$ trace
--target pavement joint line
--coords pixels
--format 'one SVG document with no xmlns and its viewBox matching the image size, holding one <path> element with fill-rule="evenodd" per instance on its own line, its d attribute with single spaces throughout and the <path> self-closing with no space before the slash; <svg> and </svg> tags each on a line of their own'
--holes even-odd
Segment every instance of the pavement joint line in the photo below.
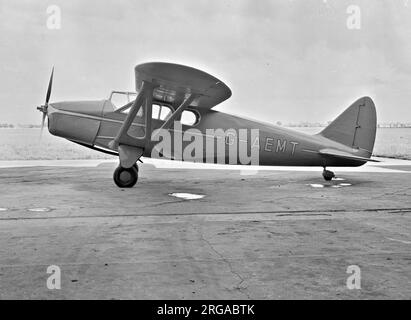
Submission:
<svg viewBox="0 0 411 320">
<path fill-rule="evenodd" d="M 157 260 L 131 261 L 118 262 L 116 261 L 92 262 L 70 262 L 66 263 L 62 262 L 58 263 L 48 263 L 8 264 L 0 265 L 0 268 L 36 267 L 53 265 L 64 266 L 100 265 L 104 267 L 117 264 L 120 265 L 154 263 L 163 263 L 198 262 L 215 262 L 215 259 L 203 259 L 188 258 L 184 259 Z M 340 254 L 308 255 L 284 255 L 269 257 L 255 258 L 255 261 L 270 261 L 278 259 L 297 259 L 301 258 L 303 259 L 330 258 L 336 258 L 345 257 L 352 259 L 356 257 L 369 256 L 391 256 L 395 255 L 400 256 L 407 256 L 411 258 L 411 254 L 409 251 L 403 252 L 396 252 L 390 251 L 388 252 L 371 252 L 369 253 L 359 252 L 352 254 L 348 254 L 344 253 Z M 233 261 L 244 261 L 243 256 L 238 258 L 228 258 L 217 260 L 224 263 L 224 260 Z"/>
<path fill-rule="evenodd" d="M 195 216 L 238 215 L 274 214 L 278 217 L 287 216 L 291 216 L 299 214 L 302 216 L 324 215 L 325 213 L 332 217 L 332 213 L 347 213 L 370 212 L 404 213 L 411 212 L 411 208 L 367 208 L 365 209 L 356 209 L 348 210 L 344 209 L 314 210 L 289 210 L 271 211 L 273 210 L 265 211 L 236 211 L 230 212 L 205 212 L 171 213 L 145 214 L 119 214 L 97 215 L 82 215 L 60 216 L 31 216 L 25 217 L 1 217 L 0 221 L 21 220 L 30 220 L 75 219 L 104 218 L 113 218 L 132 217 L 136 218 L 143 217 L 164 217 L 187 216 Z"/>
<path fill-rule="evenodd" d="M 400 239 L 389 238 L 387 237 L 386 239 L 393 241 L 402 243 L 407 244 L 411 244 L 411 241 L 399 240 Z"/>
</svg>

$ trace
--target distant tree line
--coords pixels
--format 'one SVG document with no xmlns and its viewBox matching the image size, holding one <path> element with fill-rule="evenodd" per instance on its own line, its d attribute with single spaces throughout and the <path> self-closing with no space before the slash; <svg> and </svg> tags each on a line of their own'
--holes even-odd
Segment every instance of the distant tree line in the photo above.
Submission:
<svg viewBox="0 0 411 320">
<path fill-rule="evenodd" d="M 20 128 L 39 128 L 42 126 L 38 124 L 18 124 L 17 126 Z"/>
<path fill-rule="evenodd" d="M 42 126 L 38 124 L 19 124 L 15 125 L 15 124 L 4 123 L 0 123 L 0 129 L 5 128 L 39 128 Z"/>
<path fill-rule="evenodd" d="M 331 122 L 331 121 L 326 122 L 328 123 L 313 123 L 309 122 L 291 123 L 286 124 L 283 126 L 290 127 L 324 127 L 328 126 Z M 411 128 L 411 123 L 410 123 L 391 122 L 393 123 L 381 123 L 377 124 L 378 128 Z M 283 124 L 279 121 L 277 121 L 277 125 L 281 126 Z"/>
<path fill-rule="evenodd" d="M 325 127 L 331 123 L 331 120 L 326 123 L 312 123 L 308 122 L 292 123 L 283 124 L 281 121 L 277 121 L 276 124 L 277 126 L 296 127 Z M 379 123 L 378 126 L 380 128 L 411 128 L 411 123 L 405 123 L 393 122 L 391 123 Z M 0 123 L 0 129 L 3 128 L 39 128 L 42 126 L 38 124 L 17 124 L 17 125 L 5 123 Z"/>
<path fill-rule="evenodd" d="M 397 122 L 395 123 L 379 123 L 378 126 L 380 128 L 411 128 L 411 123 L 401 123 Z"/>
<path fill-rule="evenodd" d="M 13 124 L 1 123 L 0 124 L 0 128 L 14 128 L 14 125 Z"/>
</svg>

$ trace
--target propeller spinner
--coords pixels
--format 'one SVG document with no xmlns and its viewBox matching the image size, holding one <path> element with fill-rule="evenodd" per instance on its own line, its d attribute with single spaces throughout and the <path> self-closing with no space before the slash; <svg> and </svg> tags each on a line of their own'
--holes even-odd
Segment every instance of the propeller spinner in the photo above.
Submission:
<svg viewBox="0 0 411 320">
<path fill-rule="evenodd" d="M 46 96 L 45 104 L 38 107 L 36 108 L 43 113 L 42 117 L 41 130 L 41 136 L 44 128 L 45 120 L 45 119 L 47 115 L 47 112 L 49 100 L 51 95 L 52 85 L 54 73 L 54 68 L 53 66 L 49 82 L 47 91 Z"/>
</svg>

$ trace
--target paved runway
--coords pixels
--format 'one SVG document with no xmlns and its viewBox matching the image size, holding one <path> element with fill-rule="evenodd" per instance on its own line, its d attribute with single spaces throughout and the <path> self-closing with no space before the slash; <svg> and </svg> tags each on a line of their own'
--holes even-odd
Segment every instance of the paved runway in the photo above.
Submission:
<svg viewBox="0 0 411 320">
<path fill-rule="evenodd" d="M 173 299 L 286 299 L 290 298 L 361 299 L 390 298 L 411 299 L 411 162 L 391 160 L 355 169 L 335 169 L 338 179 L 328 183 L 321 178 L 321 168 L 269 168 L 257 172 L 250 169 L 239 170 L 209 166 L 197 171 L 195 165 L 147 160 L 140 168 L 139 184 L 131 189 L 118 189 L 111 179 L 116 163 L 108 161 L 36 162 L 0 162 L 0 298 L 34 298 Z M 61 268 L 61 290 L 50 290 L 46 288 L 47 268 L 52 264 Z M 346 285 L 349 265 L 358 265 L 361 270 L 361 289 L 349 290 Z M 173 197 L 171 193 L 187 193 L 205 196 L 195 200 Z"/>
</svg>

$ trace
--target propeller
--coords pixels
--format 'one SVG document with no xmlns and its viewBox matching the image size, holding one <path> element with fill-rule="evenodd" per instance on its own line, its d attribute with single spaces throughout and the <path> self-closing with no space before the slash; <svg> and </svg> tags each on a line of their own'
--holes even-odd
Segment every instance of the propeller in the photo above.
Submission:
<svg viewBox="0 0 411 320">
<path fill-rule="evenodd" d="M 45 119 L 47 115 L 48 106 L 51 94 L 53 80 L 54 72 L 54 68 L 53 66 L 49 82 L 47 91 L 46 96 L 45 104 L 38 107 L 36 108 L 43 113 L 42 118 L 41 127 L 40 138 L 44 129 Z"/>
</svg>

